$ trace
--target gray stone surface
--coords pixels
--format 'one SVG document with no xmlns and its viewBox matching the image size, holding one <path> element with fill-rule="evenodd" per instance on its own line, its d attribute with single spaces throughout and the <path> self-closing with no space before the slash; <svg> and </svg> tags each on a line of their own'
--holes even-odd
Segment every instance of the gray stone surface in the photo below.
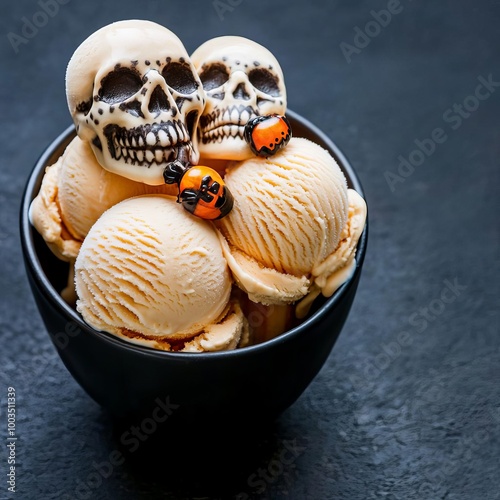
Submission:
<svg viewBox="0 0 500 500">
<path fill-rule="evenodd" d="M 270 2 L 242 0 L 200 1 L 67 1 L 33 36 L 15 50 L 7 34 L 22 35 L 23 18 L 33 19 L 44 3 L 24 0 L 2 5 L 0 53 L 1 146 L 0 173 L 0 339 L 0 435 L 2 440 L 0 498 L 44 499 L 69 498 L 118 499 L 224 498 L 489 500 L 500 497 L 500 454 L 499 227 L 498 222 L 500 85 L 493 84 L 482 102 L 472 99 L 481 77 L 500 83 L 500 7 L 496 1 L 402 2 L 386 27 L 368 26 L 374 37 L 346 61 L 339 44 L 354 44 L 355 29 L 374 19 L 370 11 L 397 5 L 398 1 L 360 1 Z M 232 33 L 253 38 L 274 51 L 286 75 L 290 106 L 325 131 L 350 158 L 366 189 L 371 227 L 367 257 L 356 301 L 340 338 L 325 367 L 304 394 L 254 446 L 253 452 L 243 449 L 230 459 L 237 473 L 223 461 L 211 482 L 198 469 L 172 474 L 146 457 L 114 467 L 107 478 L 92 482 L 94 466 L 107 460 L 116 446 L 111 419 L 80 389 L 57 357 L 31 297 L 21 258 L 17 224 L 21 193 L 32 166 L 43 149 L 70 123 L 64 92 L 64 67 L 78 44 L 94 30 L 114 20 L 145 17 L 172 28 L 191 51 L 208 38 Z M 17 396 L 17 494 L 9 497 L 6 482 L 6 387 L 15 386 Z M 387 172 L 398 175 L 399 154 L 408 159 L 417 146 L 415 141 L 429 138 L 437 127 L 447 136 L 423 162 L 390 186 Z M 474 109 L 459 119 L 455 103 Z M 296 445 L 283 463 L 284 449 Z"/>
</svg>

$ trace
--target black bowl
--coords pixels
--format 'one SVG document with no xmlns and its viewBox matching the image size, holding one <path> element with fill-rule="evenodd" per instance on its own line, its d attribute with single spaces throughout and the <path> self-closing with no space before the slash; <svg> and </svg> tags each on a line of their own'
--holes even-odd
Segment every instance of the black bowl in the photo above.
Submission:
<svg viewBox="0 0 500 500">
<path fill-rule="evenodd" d="M 62 300 L 59 293 L 66 283 L 68 266 L 54 257 L 38 233 L 30 224 L 28 214 L 30 203 L 39 191 L 45 167 L 55 162 L 75 134 L 71 126 L 47 148 L 36 164 L 26 186 L 21 209 L 21 240 L 27 274 L 41 316 L 61 359 L 74 378 L 95 401 L 117 418 L 149 418 L 152 423 L 165 420 L 177 429 L 180 424 L 187 427 L 215 422 L 227 428 L 235 425 L 241 429 L 246 423 L 257 424 L 272 421 L 298 398 L 323 366 L 343 326 L 355 296 L 367 245 L 367 226 L 358 244 L 356 269 L 353 276 L 328 299 L 321 298 L 316 301 L 310 315 L 300 325 L 277 337 L 261 344 L 232 351 L 194 354 L 165 352 L 130 344 L 116 337 L 94 330 L 85 323 L 77 312 Z M 308 138 L 329 150 L 344 171 L 348 184 L 363 196 L 362 187 L 353 169 L 334 143 L 307 120 L 290 111 L 288 115 L 295 136 Z"/>
</svg>

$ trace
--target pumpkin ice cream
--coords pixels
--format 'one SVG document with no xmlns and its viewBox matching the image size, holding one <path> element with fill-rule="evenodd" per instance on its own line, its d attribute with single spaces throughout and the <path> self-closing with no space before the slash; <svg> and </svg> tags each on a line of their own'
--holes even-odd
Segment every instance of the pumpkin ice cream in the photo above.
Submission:
<svg viewBox="0 0 500 500">
<path fill-rule="evenodd" d="M 171 197 L 150 195 L 128 199 L 114 206 L 102 215 L 85 238 L 75 264 L 75 281 L 78 298 L 77 309 L 89 325 L 98 330 L 114 334 L 128 341 L 164 350 L 207 351 L 235 348 L 247 338 L 246 323 L 238 304 L 230 300 L 232 280 L 214 228 L 207 222 L 190 215 Z"/>
<path fill-rule="evenodd" d="M 355 249 L 365 223 L 366 207 L 364 200 L 353 190 L 348 189 L 344 175 L 331 155 L 317 144 L 302 138 L 293 138 L 286 148 L 269 158 L 257 158 L 230 164 L 224 180 L 235 198 L 233 211 L 218 223 L 225 255 L 237 283 L 252 301 L 268 305 L 293 304 L 310 294 L 317 296 L 319 291 L 328 297 L 351 276 L 355 266 Z M 305 314 L 307 301 L 298 306 L 299 315 Z"/>
<path fill-rule="evenodd" d="M 133 181 L 103 169 L 97 161 L 89 144 L 76 137 L 68 146 L 56 163 L 47 167 L 39 193 L 32 203 L 30 209 L 30 220 L 57 257 L 70 262 L 76 258 L 82 242 L 92 226 L 106 210 L 124 199 L 143 194 L 175 194 L 175 188 L 167 185 L 159 186 L 151 186 Z"/>
</svg>

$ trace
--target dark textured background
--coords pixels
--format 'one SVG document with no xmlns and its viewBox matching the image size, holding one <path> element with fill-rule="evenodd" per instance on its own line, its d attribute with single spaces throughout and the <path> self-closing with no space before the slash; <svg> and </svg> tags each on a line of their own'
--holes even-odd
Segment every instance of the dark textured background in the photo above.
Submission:
<svg viewBox="0 0 500 500">
<path fill-rule="evenodd" d="M 5 475 L 6 386 L 14 386 L 17 394 L 18 440 L 17 499 L 81 498 L 108 499 L 233 498 L 239 498 L 342 499 L 500 499 L 500 468 L 499 213 L 499 87 L 462 122 L 442 119 L 445 112 L 474 93 L 480 76 L 500 81 L 500 6 L 498 1 L 445 0 L 438 2 L 400 1 L 404 9 L 348 64 L 340 48 L 341 42 L 353 43 L 354 29 L 372 20 L 370 10 L 386 8 L 388 1 L 277 1 L 223 0 L 218 3 L 235 6 L 220 18 L 212 1 L 70 1 L 16 53 L 6 34 L 21 34 L 24 16 L 30 19 L 42 8 L 33 0 L 23 0 L 2 5 L 0 40 L 1 67 L 0 246 L 1 273 L 0 428 L 0 498 L 7 498 Z M 144 18 L 156 21 L 175 31 L 190 52 L 209 37 L 232 33 L 252 38 L 274 51 L 286 75 L 290 107 L 326 131 L 349 157 L 364 186 L 370 211 L 371 227 L 367 257 L 356 301 L 340 338 L 325 367 L 303 395 L 258 444 L 253 461 L 244 461 L 245 450 L 230 460 L 242 464 L 237 478 L 223 463 L 211 484 L 203 482 L 197 469 L 174 475 L 147 462 L 122 464 L 90 492 L 80 489 L 99 462 L 106 461 L 116 446 L 111 419 L 78 387 L 57 357 L 31 297 L 21 259 L 17 223 L 21 190 L 38 155 L 70 122 L 64 94 L 64 67 L 78 44 L 93 31 L 111 21 L 128 18 Z M 416 147 L 414 140 L 427 138 L 438 126 L 446 131 L 447 140 L 392 191 L 384 174 L 397 171 L 399 154 L 408 157 Z M 461 285 L 453 302 L 445 304 L 439 299 L 447 281 Z M 278 460 L 283 449 L 295 441 L 297 456 L 287 466 Z M 260 468 L 271 472 L 257 490 L 255 480 Z"/>
</svg>

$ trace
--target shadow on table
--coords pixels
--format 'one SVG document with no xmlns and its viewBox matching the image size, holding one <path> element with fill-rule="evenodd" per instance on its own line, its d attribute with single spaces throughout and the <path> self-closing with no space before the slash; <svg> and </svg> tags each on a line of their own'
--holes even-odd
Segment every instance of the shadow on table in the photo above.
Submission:
<svg viewBox="0 0 500 500">
<path fill-rule="evenodd" d="M 129 422 L 114 421 L 114 438 L 118 448 L 125 458 L 123 466 L 130 475 L 142 483 L 147 483 L 158 490 L 191 498 L 212 496 L 239 499 L 254 498 L 282 476 L 289 465 L 293 469 L 294 453 L 293 441 L 282 438 L 286 431 L 279 422 L 249 429 L 235 427 L 222 429 L 202 422 L 190 429 L 177 429 L 170 427 L 159 427 L 147 437 L 142 431 L 144 426 L 140 429 Z"/>
</svg>

